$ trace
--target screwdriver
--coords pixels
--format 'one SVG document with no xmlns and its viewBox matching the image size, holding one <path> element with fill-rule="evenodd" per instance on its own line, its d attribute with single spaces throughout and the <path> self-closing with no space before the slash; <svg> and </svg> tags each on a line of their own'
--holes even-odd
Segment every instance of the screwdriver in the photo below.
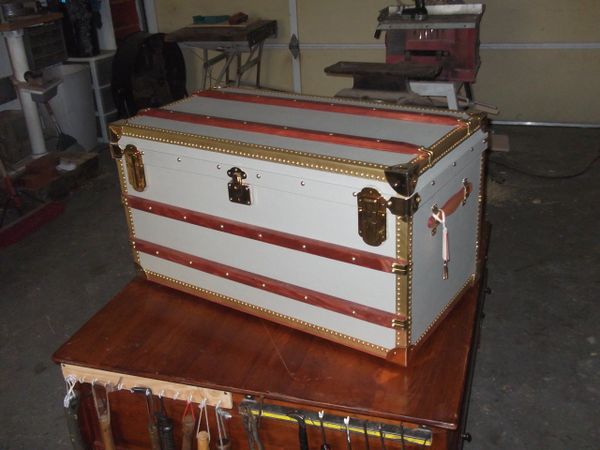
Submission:
<svg viewBox="0 0 600 450">
<path fill-rule="evenodd" d="M 320 427 L 322 440 L 322 446 L 321 444 L 320 450 L 331 450 L 331 447 L 326 441 L 325 431 L 323 421 L 324 415 L 324 411 L 319 411 L 318 414 L 319 419 L 320 423 Z"/>
</svg>

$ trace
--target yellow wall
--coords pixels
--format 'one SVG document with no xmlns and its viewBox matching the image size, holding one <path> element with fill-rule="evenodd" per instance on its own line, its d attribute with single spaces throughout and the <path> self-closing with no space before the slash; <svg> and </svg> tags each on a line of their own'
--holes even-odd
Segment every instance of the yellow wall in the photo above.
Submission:
<svg viewBox="0 0 600 450">
<path fill-rule="evenodd" d="M 476 99 L 499 107 L 501 112 L 497 119 L 510 120 L 591 123 L 600 124 L 600 49 L 486 49 L 485 44 L 596 44 L 600 45 L 600 0 L 578 0 L 574 2 L 559 0 L 488 0 L 482 24 L 481 39 L 484 46 L 481 51 L 482 64 L 475 87 Z M 392 0 L 297 0 L 300 44 L 383 44 L 373 38 L 378 10 L 395 2 Z M 210 15 L 244 11 L 254 18 L 271 18 L 278 20 L 279 34 L 273 43 L 286 44 L 289 39 L 288 0 L 255 0 L 251 2 L 236 0 L 210 1 L 156 0 L 160 31 L 168 32 L 189 24 L 193 15 L 200 14 Z M 325 49 L 303 48 L 301 57 L 302 89 L 307 94 L 334 95 L 339 89 L 352 86 L 351 78 L 325 76 L 322 68 L 341 60 L 370 61 L 384 61 L 384 51 L 382 47 L 365 49 Z M 284 47 L 264 50 L 262 80 L 265 87 L 290 90 L 292 86 L 291 55 Z M 197 89 L 199 80 L 199 66 L 202 62 L 200 50 L 185 49 L 190 89 Z"/>
</svg>

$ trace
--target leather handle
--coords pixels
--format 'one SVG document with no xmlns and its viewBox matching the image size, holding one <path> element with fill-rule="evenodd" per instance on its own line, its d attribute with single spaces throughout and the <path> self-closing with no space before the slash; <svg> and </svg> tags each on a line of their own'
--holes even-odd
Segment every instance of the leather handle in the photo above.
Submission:
<svg viewBox="0 0 600 450">
<path fill-rule="evenodd" d="M 159 436 L 158 429 L 156 425 L 153 421 L 150 421 L 148 425 L 148 430 L 150 438 L 151 450 L 161 450 L 160 438 Z"/>
<path fill-rule="evenodd" d="M 99 421 L 101 436 L 104 448 L 104 450 L 115 450 L 115 446 L 111 428 L 110 419 L 110 415 L 102 415 L 98 417 Z"/>
<path fill-rule="evenodd" d="M 195 421 L 191 415 L 185 415 L 182 420 L 182 443 L 181 450 L 192 450 L 192 443 L 194 428 Z"/>
<path fill-rule="evenodd" d="M 200 431 L 197 436 L 197 450 L 209 450 L 209 436 L 207 431 Z"/>
<path fill-rule="evenodd" d="M 444 211 L 445 216 L 447 217 L 454 213 L 460 206 L 465 204 L 471 193 L 473 188 L 472 183 L 465 178 L 463 181 L 463 186 L 456 193 L 452 195 L 440 209 Z M 433 216 L 430 216 L 427 224 L 428 228 L 433 229 L 437 227 L 438 223 Z"/>
</svg>

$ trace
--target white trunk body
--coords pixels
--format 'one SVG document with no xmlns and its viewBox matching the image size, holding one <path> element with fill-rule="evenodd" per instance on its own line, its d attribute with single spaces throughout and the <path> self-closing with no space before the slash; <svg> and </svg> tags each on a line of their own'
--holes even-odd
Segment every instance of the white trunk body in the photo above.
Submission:
<svg viewBox="0 0 600 450">
<path fill-rule="evenodd" d="M 145 207 L 131 207 L 126 200 L 131 236 L 138 262 L 150 278 L 263 317 L 269 318 L 383 356 L 397 348 L 406 348 L 418 342 L 477 271 L 476 247 L 480 220 L 480 181 L 485 133 L 477 129 L 469 133 L 455 148 L 419 176 L 414 195 L 420 196 L 419 208 L 405 222 L 412 222 L 412 236 L 400 237 L 399 218 L 387 211 L 385 240 L 378 246 L 368 245 L 358 233 L 357 193 L 367 187 L 376 189 L 384 198 L 402 198 L 383 177 L 359 176 L 326 165 L 331 161 L 349 160 L 380 167 L 411 163 L 414 155 L 268 133 L 191 122 L 197 116 L 228 119 L 342 135 L 376 140 L 401 141 L 423 147 L 430 147 L 450 132 L 453 126 L 305 109 L 199 97 L 194 97 L 164 108 L 185 115 L 172 119 L 142 114 L 114 128 L 120 151 L 131 145 L 142 154 L 145 186 L 137 191 L 125 156 L 119 160 L 125 199 L 143 201 Z M 340 251 L 331 257 L 230 232 L 228 226 L 214 229 L 188 222 L 187 217 L 170 218 L 159 212 L 162 204 L 184 211 L 193 212 L 292 237 L 299 243 L 319 241 Z M 193 255 L 215 264 L 239 270 L 283 288 L 300 289 L 318 293 L 343 301 L 332 307 L 296 300 L 273 288 L 236 281 L 192 265 L 173 261 L 163 255 L 162 247 L 181 255 Z M 441 225 L 433 236 L 427 225 L 434 203 L 440 207 L 462 188 L 465 177 L 472 184 L 472 194 L 447 220 L 450 256 L 448 280 L 442 279 Z M 350 257 L 352 251 L 366 252 L 373 257 L 396 261 L 401 255 L 397 238 L 408 241 L 409 276 L 363 266 Z M 403 331 L 381 322 L 377 323 L 360 317 L 360 311 L 344 311 L 344 305 L 363 305 L 385 315 L 407 315 L 408 323 Z M 242 183 L 250 189 L 251 205 L 230 202 L 228 169 L 241 168 L 246 176 Z M 286 152 L 316 155 L 324 162 L 290 164 L 284 159 Z M 309 98 L 310 102 L 363 107 L 364 103 Z M 161 247 L 161 252 L 138 251 L 135 243 L 144 241 Z M 212 145 L 192 145 L 189 140 L 196 135 L 213 138 Z M 219 142 L 250 148 L 244 153 L 219 149 Z M 306 98 L 257 92 L 271 99 L 302 99 Z M 407 291 L 408 305 L 400 306 L 400 291 Z M 224 89 L 219 92 L 247 95 L 246 90 Z M 284 158 L 265 156 L 272 147 Z M 252 153 L 253 146 L 264 150 L 260 157 Z M 161 132 L 172 133 L 162 140 Z"/>
</svg>

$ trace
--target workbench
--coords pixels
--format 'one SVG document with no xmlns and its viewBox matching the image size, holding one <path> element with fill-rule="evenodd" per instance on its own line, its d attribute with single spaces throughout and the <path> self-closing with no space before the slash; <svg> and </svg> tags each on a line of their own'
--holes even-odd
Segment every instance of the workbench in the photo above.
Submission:
<svg viewBox="0 0 600 450">
<path fill-rule="evenodd" d="M 143 395 L 133 394 L 123 387 L 129 377 L 202 387 L 221 394 L 230 393 L 233 400 L 232 417 L 228 425 L 234 449 L 247 448 L 246 438 L 236 405 L 249 396 L 264 403 L 349 416 L 362 420 L 386 424 L 409 424 L 431 431 L 431 440 L 420 444 L 425 448 L 440 450 L 461 448 L 463 440 L 469 437 L 464 431 L 472 370 L 478 342 L 479 326 L 484 298 L 484 279 L 467 291 L 457 305 L 419 350 L 407 369 L 308 334 L 238 312 L 175 290 L 136 278 L 68 340 L 53 356 L 55 362 L 66 367 L 105 371 L 121 374 L 115 384 L 123 389 L 109 393 L 112 427 L 117 449 L 148 449 L 146 404 Z M 279 422 L 263 417 L 259 432 L 265 449 L 298 449 L 298 425 L 294 422 Z M 83 437 L 91 448 L 103 448 L 89 383 L 97 381 L 89 378 L 79 385 L 81 396 L 79 421 Z M 169 416 L 175 419 L 175 441 L 179 442 L 181 431 L 179 421 L 186 405 L 183 393 L 179 400 L 165 399 L 164 403 Z M 345 433 L 327 429 L 327 439 L 334 449 L 346 448 Z M 319 427 L 308 427 L 309 442 L 314 449 L 321 443 Z M 355 448 L 365 448 L 363 437 L 357 433 L 351 436 Z M 382 448 L 376 436 L 370 435 L 372 449 Z M 386 442 L 386 448 L 402 448 L 397 442 Z M 214 447 L 217 431 L 213 420 L 211 426 Z M 407 444 L 406 448 L 422 448 Z"/>
<path fill-rule="evenodd" d="M 177 30 L 166 35 L 165 40 L 169 42 L 176 42 L 183 46 L 203 49 L 203 64 L 202 77 L 200 85 L 201 89 L 205 88 L 207 83 L 218 85 L 224 81 L 228 84 L 230 80 L 230 68 L 234 60 L 237 64 L 235 80 L 235 84 L 239 86 L 243 75 L 252 68 L 256 66 L 256 76 L 255 83 L 256 87 L 260 87 L 260 75 L 262 55 L 264 42 L 267 38 L 275 37 L 277 33 L 277 22 L 273 20 L 258 20 L 238 25 L 219 24 L 215 25 L 191 25 Z M 211 77 L 211 71 L 213 66 L 221 61 L 225 61 L 216 78 Z M 219 53 L 209 59 L 209 50 Z M 247 53 L 246 61 L 242 61 L 242 56 Z"/>
</svg>

